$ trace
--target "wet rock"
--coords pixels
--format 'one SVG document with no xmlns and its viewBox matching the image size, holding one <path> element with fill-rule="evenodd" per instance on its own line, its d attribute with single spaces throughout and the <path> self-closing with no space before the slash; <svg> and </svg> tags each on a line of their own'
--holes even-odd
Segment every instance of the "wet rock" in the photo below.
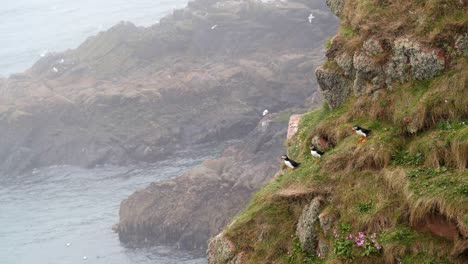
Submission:
<svg viewBox="0 0 468 264">
<path fill-rule="evenodd" d="M 318 241 L 318 233 L 316 227 L 319 221 L 318 217 L 323 204 L 324 200 L 320 195 L 312 200 L 310 204 L 305 207 L 304 208 L 297 225 L 296 234 L 299 239 L 302 249 L 306 252 L 310 254 L 314 254 L 317 247 Z"/>
<path fill-rule="evenodd" d="M 118 231 L 120 240 L 128 245 L 135 246 L 158 244 L 162 243 L 172 245 L 176 245 L 180 248 L 194 250 L 206 249 L 208 239 L 220 232 L 233 216 L 243 209 L 249 200 L 252 193 L 262 186 L 279 168 L 278 157 L 283 153 L 283 141 L 286 135 L 287 124 L 278 120 L 278 116 L 274 114 L 269 114 L 270 121 L 265 123 L 260 121 L 255 129 L 247 135 L 243 141 L 225 151 L 220 159 L 205 161 L 199 166 L 170 181 L 159 183 L 154 183 L 144 189 L 133 194 L 121 203 Z"/>
<path fill-rule="evenodd" d="M 335 108 L 339 106 L 345 102 L 350 92 L 351 88 L 351 81 L 339 73 L 332 69 L 325 69 L 322 65 L 316 69 L 315 74 L 321 90 L 325 99 L 331 108 Z"/>
<path fill-rule="evenodd" d="M 283 3 L 281 8 L 276 8 L 274 4 L 249 1 L 196 0 L 191 2 L 188 8 L 177 10 L 163 18 L 160 23 L 147 28 L 137 27 L 130 23 L 121 23 L 88 39 L 76 49 L 43 57 L 23 75 L 0 80 L 0 132 L 2 139 L 0 143 L 0 173 L 17 174 L 36 167 L 64 164 L 87 167 L 103 164 L 127 165 L 142 162 L 153 162 L 178 150 L 206 142 L 221 142 L 242 137 L 254 129 L 261 118 L 260 111 L 266 108 L 276 112 L 293 107 L 302 107 L 317 97 L 315 80 L 306 77 L 322 60 L 317 54 L 326 38 L 335 32 L 337 22 L 323 2 L 318 8 L 322 10 L 312 24 L 297 26 L 311 10 L 307 5 L 298 3 Z M 24 153 L 23 159 L 15 158 L 19 152 Z M 210 30 L 217 23 L 218 29 Z M 51 71 L 56 66 L 58 73 Z"/>
</svg>

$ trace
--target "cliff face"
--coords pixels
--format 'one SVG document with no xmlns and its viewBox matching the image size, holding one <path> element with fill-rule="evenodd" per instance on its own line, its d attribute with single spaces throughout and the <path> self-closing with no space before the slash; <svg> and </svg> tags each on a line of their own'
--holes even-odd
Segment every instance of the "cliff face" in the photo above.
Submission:
<svg viewBox="0 0 468 264">
<path fill-rule="evenodd" d="M 205 250 L 209 238 L 220 231 L 230 220 L 237 213 L 246 205 L 252 194 L 257 189 L 278 170 L 277 157 L 281 155 L 287 125 L 276 116 L 267 115 L 245 138 L 242 142 L 227 149 L 219 159 L 206 161 L 198 167 L 173 180 L 160 183 L 154 183 L 143 190 L 136 192 L 122 202 L 120 210 L 120 222 L 118 226 L 118 230 L 121 241 L 134 246 L 142 246 L 163 243 L 176 246 L 185 249 Z"/>
<path fill-rule="evenodd" d="M 122 165 L 139 162 L 150 162 L 167 155 L 176 150 L 195 144 L 238 138 L 255 128 L 261 117 L 261 111 L 266 108 L 273 112 L 303 105 L 317 99 L 313 78 L 307 75 L 322 59 L 319 52 L 322 42 L 334 30 L 335 18 L 324 10 L 321 4 L 302 4 L 298 2 L 269 4 L 253 1 L 214 1 L 198 0 L 189 3 L 187 8 L 175 11 L 150 28 L 139 28 L 129 23 L 122 23 L 89 39 L 76 49 L 44 57 L 26 72 L 0 80 L 0 157 L 0 173 L 15 174 L 37 167 L 58 164 L 68 164 L 88 167 L 108 163 Z M 315 10 L 314 23 L 308 23 L 307 19 L 311 9 Z"/>
<path fill-rule="evenodd" d="M 468 60 L 467 56 L 468 8 L 465 1 L 394 1 L 326 0 L 331 9 L 341 20 L 339 33 L 327 43 L 327 61 L 314 72 L 328 105 L 302 116 L 297 134 L 288 141 L 288 153 L 291 158 L 302 163 L 300 167 L 276 177 L 256 194 L 246 209 L 234 218 L 228 227 L 210 241 L 208 255 L 209 263 L 466 263 L 468 259 L 468 125 Z M 373 130 L 363 143 L 351 129 L 355 124 Z M 311 143 L 326 153 L 319 159 L 313 158 L 308 150 Z"/>
</svg>

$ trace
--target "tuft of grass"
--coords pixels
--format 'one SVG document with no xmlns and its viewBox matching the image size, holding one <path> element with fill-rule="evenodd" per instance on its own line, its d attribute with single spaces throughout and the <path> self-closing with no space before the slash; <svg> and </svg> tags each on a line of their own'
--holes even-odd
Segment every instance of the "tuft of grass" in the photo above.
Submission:
<svg viewBox="0 0 468 264">
<path fill-rule="evenodd" d="M 332 37 L 331 37 L 327 39 L 325 43 L 325 47 L 326 49 L 330 49 L 332 42 Z"/>
<path fill-rule="evenodd" d="M 369 201 L 357 204 L 357 210 L 362 213 L 366 213 L 371 211 L 373 209 L 374 205 L 373 201 L 371 200 L 369 200 Z"/>
<path fill-rule="evenodd" d="M 412 155 L 409 151 L 405 150 L 401 150 L 396 152 L 392 155 L 392 164 L 395 165 L 413 166 L 420 165 L 424 158 L 422 153 L 418 152 Z"/>
</svg>

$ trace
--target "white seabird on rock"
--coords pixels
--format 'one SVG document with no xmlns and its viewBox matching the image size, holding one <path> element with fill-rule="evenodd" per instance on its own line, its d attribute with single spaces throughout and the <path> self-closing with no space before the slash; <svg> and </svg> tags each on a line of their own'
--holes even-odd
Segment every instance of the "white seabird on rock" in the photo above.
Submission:
<svg viewBox="0 0 468 264">
<path fill-rule="evenodd" d="M 61 60 L 60 60 L 61 65 L 62 64 L 66 61 L 62 58 Z"/>
<path fill-rule="evenodd" d="M 69 242 L 67 243 L 66 244 L 67 247 L 71 246 L 71 243 Z"/>
<path fill-rule="evenodd" d="M 270 112 L 266 109 L 264 110 L 262 115 L 264 116 L 268 114 Z"/>
<path fill-rule="evenodd" d="M 308 19 L 309 23 L 312 23 L 312 19 L 315 18 L 312 13 L 308 16 Z"/>
<path fill-rule="evenodd" d="M 52 71 L 56 73 L 58 72 L 58 69 L 55 67 L 53 67 Z"/>
<path fill-rule="evenodd" d="M 213 25 L 211 28 L 211 30 L 215 30 L 213 29 L 217 28 L 218 25 L 216 24 L 217 25 Z"/>
</svg>

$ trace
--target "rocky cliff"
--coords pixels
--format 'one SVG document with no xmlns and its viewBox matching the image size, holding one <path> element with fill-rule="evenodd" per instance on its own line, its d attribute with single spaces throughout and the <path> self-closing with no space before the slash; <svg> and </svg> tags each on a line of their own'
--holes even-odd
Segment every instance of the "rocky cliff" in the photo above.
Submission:
<svg viewBox="0 0 468 264">
<path fill-rule="evenodd" d="M 283 150 L 283 141 L 286 134 L 287 124 L 276 115 L 267 115 L 241 142 L 227 149 L 219 159 L 206 161 L 196 168 L 173 180 L 160 183 L 154 183 L 146 188 L 136 192 L 122 202 L 120 212 L 120 222 L 118 226 L 118 230 L 121 241 L 134 246 L 142 246 L 160 243 L 175 245 L 179 248 L 206 251 L 207 242 L 209 238 L 220 231 L 231 219 L 234 215 L 244 208 L 250 198 L 252 193 L 265 183 L 278 168 L 277 161 Z"/>
<path fill-rule="evenodd" d="M 117 229 L 121 241 L 133 246 L 145 246 L 161 243 L 173 245 L 186 249 L 194 249 L 204 252 L 209 238 L 219 232 L 231 219 L 236 214 L 245 207 L 252 194 L 264 184 L 278 168 L 278 158 L 283 150 L 283 143 L 287 128 L 288 114 L 277 112 L 285 109 L 302 106 L 293 104 L 283 105 L 279 102 L 272 108 L 268 108 L 271 113 L 262 118 L 255 117 L 255 128 L 251 132 L 247 129 L 238 130 L 243 137 L 243 141 L 226 150 L 220 159 L 205 161 L 202 165 L 169 182 L 155 183 L 142 190 L 138 191 L 122 202 L 120 210 L 120 222 Z M 274 43 L 266 43 L 254 48 L 260 53 L 274 45 L 277 53 L 270 56 L 276 57 L 287 50 L 294 49 L 296 56 L 287 51 L 288 62 L 280 66 L 281 70 L 295 75 L 294 79 L 303 81 L 300 86 L 309 86 L 311 93 L 316 82 L 309 74 L 320 56 L 316 52 L 322 48 L 313 44 L 313 49 L 304 54 L 296 50 L 298 46 L 307 50 L 310 42 L 325 42 L 325 34 L 321 37 L 314 33 L 303 35 L 302 27 L 307 26 L 317 27 L 326 26 L 326 32 L 335 26 L 329 12 L 323 4 L 318 1 L 305 1 L 277 2 L 262 4 L 258 2 L 239 1 L 226 4 L 212 4 L 209 12 L 217 13 L 220 7 L 225 12 L 234 12 L 238 14 L 239 10 L 254 4 L 257 8 L 255 27 L 257 32 L 259 24 L 267 23 L 268 40 Z M 281 98 L 294 98 L 305 101 L 302 105 L 310 107 L 317 104 L 318 100 L 302 98 L 293 91 L 298 87 L 289 90 L 287 86 L 266 88 L 273 89 L 271 94 L 263 94 L 255 99 L 262 103 L 269 96 L 274 100 Z M 238 31 L 236 27 L 229 26 L 223 29 L 224 24 L 212 22 L 214 30 L 225 30 L 232 33 Z M 283 79 L 285 84 L 292 81 L 291 76 L 274 76 L 278 73 L 269 71 L 268 76 Z M 243 33 L 245 39 L 255 38 L 258 32 Z M 236 40 L 236 47 L 253 44 L 242 40 Z M 322 24 L 316 24 L 315 20 L 323 16 L 328 19 Z M 250 25 L 251 20 L 241 17 L 242 24 Z M 307 20 L 311 13 L 316 15 L 311 21 Z M 251 79 L 244 74 L 238 80 Z M 215 112 L 211 115 L 214 119 L 219 113 Z M 276 28 L 283 28 L 285 31 L 278 32 Z M 307 61 L 309 56 L 314 57 L 313 61 Z M 271 82 L 267 85 L 277 86 Z M 240 89 L 233 86 L 229 89 Z M 236 85 L 244 85 L 237 81 Z"/>
<path fill-rule="evenodd" d="M 277 176 L 258 192 L 247 207 L 219 234 L 210 241 L 208 255 L 210 263 L 464 263 L 468 260 L 468 103 L 467 95 L 468 87 L 468 7 L 466 1 L 437 1 L 327 0 L 328 5 L 341 21 L 337 35 L 327 43 L 327 61 L 315 71 L 322 92 L 328 104 L 320 109 L 303 115 L 296 135 L 289 140 L 287 146 L 291 158 L 302 163 L 301 167 Z M 364 143 L 351 129 L 355 124 L 373 130 Z M 309 144 L 313 144 L 326 153 L 319 159 L 310 156 Z"/>
<path fill-rule="evenodd" d="M 308 73 L 321 62 L 322 56 L 319 52 L 325 39 L 334 30 L 335 18 L 324 10 L 323 4 L 303 1 L 279 2 L 197 0 L 189 3 L 187 7 L 163 18 L 160 22 L 149 28 L 139 28 L 130 23 L 122 23 L 89 39 L 76 49 L 49 55 L 41 59 L 28 71 L 0 80 L 0 157 L 0 173 L 5 174 L 17 174 L 37 167 L 61 164 L 68 164 L 89 167 L 101 164 L 124 164 L 153 161 L 165 157 L 175 150 L 201 143 L 222 141 L 241 137 L 256 127 L 261 118 L 261 111 L 266 108 L 275 113 L 291 107 L 300 107 L 317 99 L 313 79 Z M 307 18 L 312 11 L 315 16 L 311 24 Z"/>
</svg>

